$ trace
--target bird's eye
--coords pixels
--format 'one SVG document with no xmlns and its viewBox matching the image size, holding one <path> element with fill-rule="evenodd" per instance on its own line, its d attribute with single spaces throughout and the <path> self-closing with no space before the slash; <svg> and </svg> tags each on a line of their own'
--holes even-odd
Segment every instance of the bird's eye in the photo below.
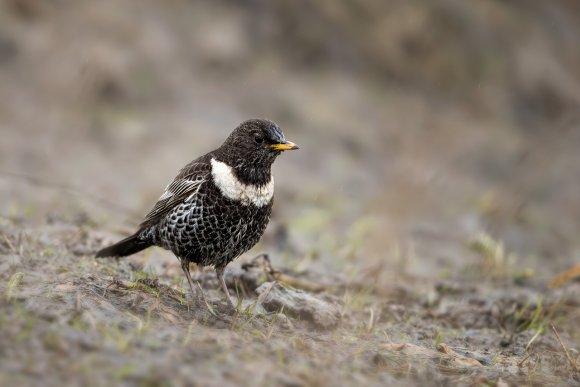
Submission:
<svg viewBox="0 0 580 387">
<path fill-rule="evenodd" d="M 259 144 L 263 143 L 264 139 L 259 135 L 255 135 L 254 138 L 255 142 Z"/>
</svg>

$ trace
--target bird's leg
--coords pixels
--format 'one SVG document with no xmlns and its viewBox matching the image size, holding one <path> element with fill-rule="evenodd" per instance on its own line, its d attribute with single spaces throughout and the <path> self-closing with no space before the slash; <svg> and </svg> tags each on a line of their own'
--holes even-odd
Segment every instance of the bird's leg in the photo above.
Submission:
<svg viewBox="0 0 580 387">
<path fill-rule="evenodd" d="M 224 279 L 224 274 L 225 268 L 216 268 L 216 273 L 222 289 L 224 292 L 227 298 L 229 304 L 230 304 L 235 310 L 236 306 L 232 300 Z"/>
<path fill-rule="evenodd" d="M 189 260 L 185 259 L 181 259 L 181 265 L 182 269 L 185 274 L 189 284 L 192 296 L 197 301 L 199 301 L 199 295 L 197 291 L 195 290 L 193 281 L 190 273 L 189 264 Z"/>
</svg>

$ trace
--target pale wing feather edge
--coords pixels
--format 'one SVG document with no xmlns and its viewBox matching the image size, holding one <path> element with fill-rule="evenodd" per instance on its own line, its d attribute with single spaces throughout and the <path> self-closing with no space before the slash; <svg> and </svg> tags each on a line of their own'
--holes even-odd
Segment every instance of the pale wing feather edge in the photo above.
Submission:
<svg viewBox="0 0 580 387">
<path fill-rule="evenodd" d="M 186 200 L 191 200 L 199 191 L 203 184 L 209 177 L 209 171 L 204 168 L 200 171 L 195 167 L 205 167 L 202 164 L 188 166 L 191 172 L 190 174 L 183 176 L 182 173 L 169 184 L 152 209 L 145 217 L 140 226 L 147 226 L 153 220 L 165 214 L 178 204 Z"/>
</svg>

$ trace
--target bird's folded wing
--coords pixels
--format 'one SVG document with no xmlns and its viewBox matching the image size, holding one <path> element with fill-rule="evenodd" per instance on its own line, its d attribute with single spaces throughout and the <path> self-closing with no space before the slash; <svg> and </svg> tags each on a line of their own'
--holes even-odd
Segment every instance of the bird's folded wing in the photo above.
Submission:
<svg viewBox="0 0 580 387">
<path fill-rule="evenodd" d="M 210 177 L 211 166 L 206 163 L 192 163 L 185 167 L 171 183 L 166 188 L 151 211 L 146 216 L 141 225 L 142 228 L 149 226 L 157 222 L 177 205 L 184 202 L 194 199 L 203 185 Z"/>
</svg>

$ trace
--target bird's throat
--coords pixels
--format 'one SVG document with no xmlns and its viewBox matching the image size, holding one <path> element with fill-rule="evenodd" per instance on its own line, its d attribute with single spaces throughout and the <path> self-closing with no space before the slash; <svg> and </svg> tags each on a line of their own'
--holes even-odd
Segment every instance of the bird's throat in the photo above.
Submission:
<svg viewBox="0 0 580 387">
<path fill-rule="evenodd" d="M 270 203 L 272 199 L 274 191 L 274 180 L 270 172 L 270 168 L 267 168 L 267 175 L 264 175 L 264 171 L 254 171 L 250 168 L 234 168 L 223 162 L 212 158 L 211 160 L 213 181 L 223 195 L 232 200 L 238 201 L 245 205 L 253 205 L 258 207 L 262 207 Z"/>
</svg>

